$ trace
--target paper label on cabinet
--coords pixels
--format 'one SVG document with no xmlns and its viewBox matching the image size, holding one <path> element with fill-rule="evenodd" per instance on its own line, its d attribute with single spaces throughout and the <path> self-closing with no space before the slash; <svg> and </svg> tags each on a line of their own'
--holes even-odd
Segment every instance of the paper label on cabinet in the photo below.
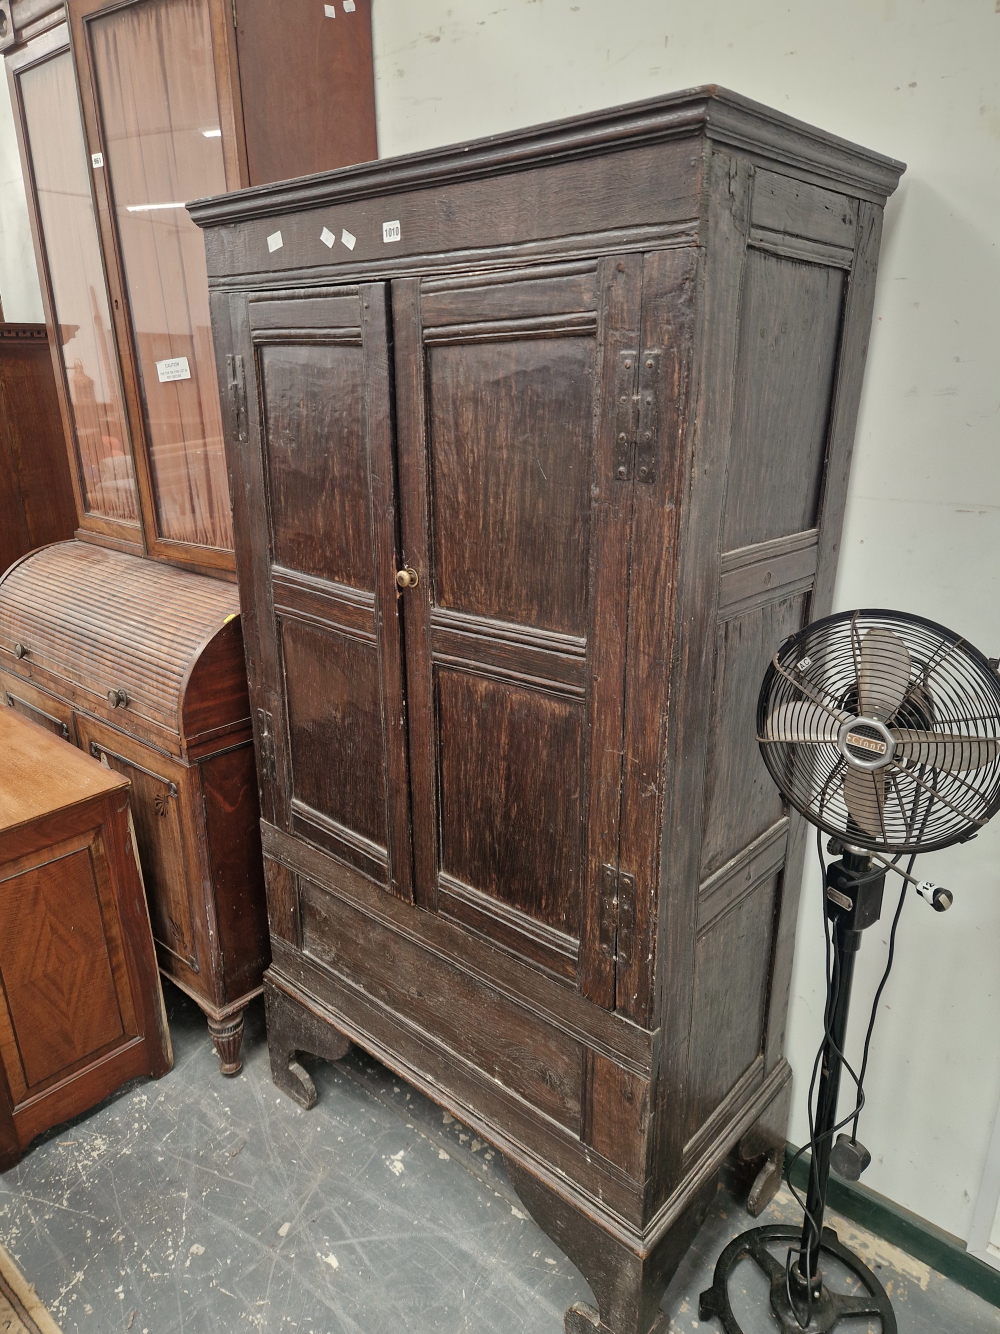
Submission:
<svg viewBox="0 0 1000 1334">
<path fill-rule="evenodd" d="M 401 240 L 401 228 L 399 219 L 382 223 L 383 243 L 395 242 Z"/>
<path fill-rule="evenodd" d="M 320 235 L 320 239 L 328 248 L 332 248 L 336 240 L 335 234 L 330 231 L 328 227 L 324 227 Z"/>
<path fill-rule="evenodd" d="M 188 359 L 184 357 L 178 357 L 159 361 L 155 363 L 159 381 L 167 382 L 191 379 L 191 374 Z"/>
<path fill-rule="evenodd" d="M 102 168 L 104 165 L 103 153 L 94 153 L 91 155 L 92 165 L 94 169 Z"/>
<path fill-rule="evenodd" d="M 353 250 L 355 246 L 357 238 L 347 230 L 343 228 L 341 235 L 341 241 L 349 250 Z"/>
<path fill-rule="evenodd" d="M 280 230 L 267 236 L 268 251 L 272 253 L 279 249 L 283 246 L 283 240 Z"/>
<path fill-rule="evenodd" d="M 354 12 L 356 7 L 355 0 L 344 0 L 344 9 L 345 13 Z"/>
<path fill-rule="evenodd" d="M 326 17 L 335 18 L 336 16 L 336 9 L 335 4 L 324 4 L 324 12 Z"/>
</svg>

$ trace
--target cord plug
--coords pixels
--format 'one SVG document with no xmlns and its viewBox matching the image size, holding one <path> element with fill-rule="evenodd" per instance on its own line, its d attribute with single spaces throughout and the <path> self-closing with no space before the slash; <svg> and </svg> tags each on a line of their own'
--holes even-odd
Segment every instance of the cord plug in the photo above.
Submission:
<svg viewBox="0 0 1000 1334">
<path fill-rule="evenodd" d="M 871 1164 L 871 1154 L 863 1144 L 853 1139 L 846 1133 L 839 1134 L 830 1154 L 830 1168 L 845 1180 L 858 1181 L 863 1171 Z"/>
</svg>

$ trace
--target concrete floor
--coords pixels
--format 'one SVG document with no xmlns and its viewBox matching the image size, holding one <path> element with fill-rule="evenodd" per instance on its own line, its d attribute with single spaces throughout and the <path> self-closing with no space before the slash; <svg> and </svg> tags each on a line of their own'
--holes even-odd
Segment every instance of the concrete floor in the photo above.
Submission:
<svg viewBox="0 0 1000 1334">
<path fill-rule="evenodd" d="M 202 1018 L 193 1004 L 168 985 L 167 1000 L 176 1057 L 175 1070 L 158 1082 L 137 1080 L 90 1115 L 37 1141 L 19 1166 L 0 1177 L 0 1237 L 67 1334 L 230 1334 L 239 1330 L 320 1334 L 462 1334 L 560 1334 L 565 1307 L 591 1297 L 582 1276 L 531 1220 L 510 1187 L 499 1156 L 452 1118 L 360 1052 L 338 1066 L 314 1063 L 319 1104 L 306 1114 L 271 1085 L 260 1005 L 249 1011 L 243 1074 L 223 1080 Z M 838 1219 L 830 1219 L 844 1241 L 876 1268 L 893 1299 L 901 1334 L 998 1334 L 1000 1312 L 885 1243 Z M 717 1253 L 751 1220 L 722 1187 L 714 1208 L 665 1296 L 672 1334 L 717 1328 L 697 1319 L 697 1293 L 709 1285 Z M 775 1330 L 760 1277 L 746 1266 L 737 1285 L 748 1334 Z M 795 1206 L 784 1190 L 760 1221 L 797 1221 Z M 840 1327 L 861 1334 L 864 1321 Z"/>
</svg>

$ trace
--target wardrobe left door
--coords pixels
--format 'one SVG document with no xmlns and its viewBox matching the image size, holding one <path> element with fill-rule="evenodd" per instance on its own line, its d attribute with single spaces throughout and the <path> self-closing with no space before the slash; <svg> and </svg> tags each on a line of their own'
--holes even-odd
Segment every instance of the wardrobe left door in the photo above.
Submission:
<svg viewBox="0 0 1000 1334">
<path fill-rule="evenodd" d="M 80 529 L 125 549 L 143 551 L 130 426 L 111 313 L 116 299 L 109 289 L 100 240 L 91 161 L 87 151 L 67 26 L 61 25 L 5 58 L 30 210 L 37 263 L 52 351 L 64 430 L 69 444 L 72 477 Z"/>
<path fill-rule="evenodd" d="M 401 601 L 397 585 L 397 517 L 387 288 L 381 283 L 298 295 L 277 293 L 221 298 L 215 328 L 234 328 L 222 386 L 231 406 L 229 446 L 239 576 L 265 822 L 336 857 L 345 889 L 360 875 L 407 901 L 412 898 L 408 771 L 401 661 Z"/>
</svg>

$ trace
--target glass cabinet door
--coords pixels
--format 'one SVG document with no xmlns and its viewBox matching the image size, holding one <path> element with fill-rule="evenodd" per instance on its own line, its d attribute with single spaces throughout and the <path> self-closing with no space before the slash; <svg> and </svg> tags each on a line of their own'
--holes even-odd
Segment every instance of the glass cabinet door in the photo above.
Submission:
<svg viewBox="0 0 1000 1334">
<path fill-rule="evenodd" d="M 91 187 L 91 177 L 71 54 L 65 46 L 60 52 L 16 71 L 14 84 L 22 122 L 28 168 L 36 204 L 54 319 L 66 370 L 65 404 L 75 438 L 78 490 L 87 527 L 87 515 L 116 524 L 136 525 L 135 532 L 122 534 L 138 542 L 139 508 L 118 362 Z"/>
<path fill-rule="evenodd" d="M 130 309 L 134 346 L 145 409 L 155 540 L 226 550 L 233 546 L 220 405 L 212 344 L 203 236 L 186 213 L 185 201 L 226 191 L 227 186 L 208 0 L 140 0 L 89 16 L 86 27 L 94 96 L 101 124 L 107 176 Z"/>
</svg>

